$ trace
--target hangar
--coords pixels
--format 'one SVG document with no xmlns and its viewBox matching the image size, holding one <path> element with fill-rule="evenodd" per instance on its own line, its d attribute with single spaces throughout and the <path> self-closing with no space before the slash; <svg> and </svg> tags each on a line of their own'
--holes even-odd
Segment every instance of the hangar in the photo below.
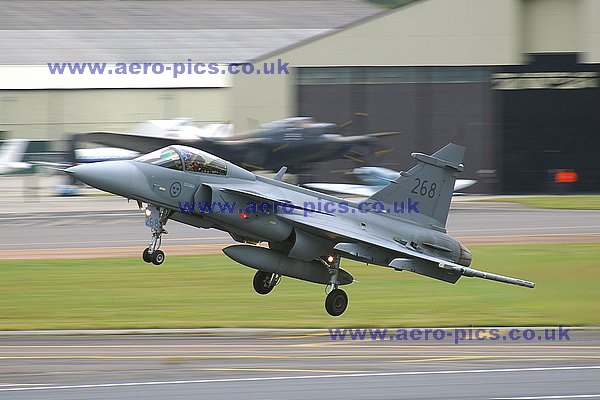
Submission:
<svg viewBox="0 0 600 400">
<path fill-rule="evenodd" d="M 165 65 L 176 62 L 243 63 L 310 38 L 340 29 L 345 25 L 386 10 L 358 0 L 308 1 L 204 1 L 43 1 L 33 0 L 20 2 L 0 1 L 0 26 L 2 30 L 0 45 L 0 131 L 7 131 L 18 137 L 41 139 L 61 139 L 66 133 L 94 130 L 127 130 L 137 123 L 152 119 L 188 117 L 198 125 L 234 120 L 234 90 L 231 76 L 209 75 L 181 76 L 174 80 L 170 74 L 128 74 L 119 79 L 115 75 L 81 74 L 49 74 L 47 63 L 161 63 Z M 245 130 L 247 123 L 245 117 L 238 130 Z"/>
<path fill-rule="evenodd" d="M 467 144 L 465 177 L 481 180 L 475 190 L 490 193 L 527 193 L 551 190 L 555 171 L 574 171 L 579 178 L 571 190 L 600 192 L 600 24 L 600 2 L 589 0 L 421 0 L 357 23 L 342 30 L 277 53 L 266 59 L 282 58 L 295 67 L 292 79 L 281 78 L 281 84 L 267 84 L 270 78 L 258 76 L 235 78 L 235 88 L 248 96 L 235 96 L 238 113 L 250 113 L 252 109 L 273 110 L 273 106 L 287 107 L 271 115 L 310 115 L 328 121 L 354 121 L 348 127 L 350 132 L 400 131 L 405 134 L 389 143 L 397 150 L 377 161 L 390 169 L 403 169 L 412 162 L 407 154 L 414 149 L 432 150 L 449 141 Z M 253 99 L 250 95 L 261 87 L 261 96 Z M 338 162 L 325 170 L 341 169 Z"/>
<path fill-rule="evenodd" d="M 361 2 L 315 2 L 320 18 L 308 18 L 303 2 L 277 2 L 292 7 L 285 13 L 272 2 L 226 2 L 228 9 L 220 9 L 221 15 L 239 13 L 238 31 L 227 24 L 214 27 L 218 15 L 209 13 L 205 2 L 198 8 L 179 11 L 163 23 L 172 33 L 158 37 L 150 35 L 147 26 L 120 26 L 102 33 L 102 19 L 82 27 L 90 49 L 77 48 L 77 61 L 103 61 L 94 52 L 94 42 L 110 40 L 112 60 L 141 61 L 163 55 L 165 61 L 214 57 L 217 62 L 289 63 L 289 74 L 268 75 L 239 74 L 200 83 L 187 83 L 180 87 L 152 87 L 80 87 L 76 89 L 10 89 L 0 77 L 1 114 L 0 130 L 11 130 L 21 137 L 59 138 L 64 132 L 97 129 L 125 130 L 134 123 L 153 118 L 191 117 L 199 123 L 233 121 L 237 131 L 248 128 L 248 117 L 264 121 L 295 115 L 308 115 L 324 121 L 343 123 L 347 133 L 398 131 L 402 133 L 386 143 L 396 150 L 374 161 L 388 168 L 403 169 L 412 162 L 407 154 L 416 149 L 427 152 L 451 140 L 469 146 L 464 177 L 478 179 L 477 191 L 489 193 L 518 193 L 547 191 L 555 171 L 574 171 L 579 179 L 571 189 L 592 192 L 600 191 L 600 66 L 600 3 L 592 0 L 419 0 L 386 12 Z M 1 50 L 14 52 L 16 43 L 29 40 L 29 50 L 33 46 L 30 34 L 14 29 Z M 177 20 L 193 13 L 211 29 L 199 30 L 195 24 L 177 30 Z M 314 167 L 323 178 L 332 170 L 348 168 L 344 161 Z M 75 29 L 82 23 L 66 14 L 55 16 L 53 21 Z M 65 43 L 78 43 L 82 39 L 65 30 Z M 261 29 L 246 24 L 248 14 L 259 20 Z M 27 60 L 32 51 L 21 51 L 19 56 L 24 64 L 41 59 Z M 262 11 L 252 11 L 242 5 L 253 3 Z M 47 37 L 34 30 L 41 44 Z M 272 13 L 261 21 L 261 13 Z M 196 3 L 184 3 L 193 8 Z"/>
</svg>

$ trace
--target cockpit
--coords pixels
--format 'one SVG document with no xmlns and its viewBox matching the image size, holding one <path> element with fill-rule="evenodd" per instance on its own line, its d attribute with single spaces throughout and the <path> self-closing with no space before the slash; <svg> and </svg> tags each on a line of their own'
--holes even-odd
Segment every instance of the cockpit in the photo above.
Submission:
<svg viewBox="0 0 600 400">
<path fill-rule="evenodd" d="M 136 158 L 132 160 L 155 165 L 175 170 L 201 173 L 217 175 L 227 175 L 227 166 L 226 162 L 212 155 L 201 150 L 185 146 L 175 145 L 160 149 L 145 155 Z"/>
</svg>

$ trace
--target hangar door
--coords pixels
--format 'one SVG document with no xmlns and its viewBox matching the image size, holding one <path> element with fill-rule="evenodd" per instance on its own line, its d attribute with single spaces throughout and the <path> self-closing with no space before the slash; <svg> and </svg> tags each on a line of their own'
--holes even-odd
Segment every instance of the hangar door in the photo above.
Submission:
<svg viewBox="0 0 600 400">
<path fill-rule="evenodd" d="M 306 67 L 298 70 L 298 115 L 311 116 L 324 122 L 334 122 L 342 126 L 341 133 L 350 134 L 381 132 L 399 132 L 399 134 L 385 139 L 383 145 L 384 150 L 394 149 L 382 156 L 333 162 L 315 167 L 314 173 L 322 179 L 339 181 L 343 176 L 334 172 L 344 171 L 360 165 L 377 165 L 398 170 L 407 170 L 415 163 L 409 154 L 415 151 L 426 152 L 434 151 L 451 141 L 467 147 L 464 178 L 478 179 L 477 192 L 495 192 L 498 187 L 497 174 L 499 157 L 494 112 L 493 91 L 491 87 L 491 75 L 495 70 L 490 67 Z"/>
</svg>

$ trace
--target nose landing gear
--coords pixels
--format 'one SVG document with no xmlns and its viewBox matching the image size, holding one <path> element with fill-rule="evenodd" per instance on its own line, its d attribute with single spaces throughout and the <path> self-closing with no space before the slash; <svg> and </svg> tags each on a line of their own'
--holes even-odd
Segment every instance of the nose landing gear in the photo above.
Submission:
<svg viewBox="0 0 600 400">
<path fill-rule="evenodd" d="M 162 242 L 162 234 L 169 234 L 164 228 L 169 218 L 174 212 L 170 210 L 162 207 L 157 207 L 149 204 L 145 209 L 146 219 L 145 223 L 151 230 L 152 234 L 152 238 L 148 247 L 143 251 L 142 256 L 143 261 L 147 263 L 152 263 L 158 266 L 162 265 L 165 259 L 165 255 L 163 251 L 159 249 Z"/>
</svg>

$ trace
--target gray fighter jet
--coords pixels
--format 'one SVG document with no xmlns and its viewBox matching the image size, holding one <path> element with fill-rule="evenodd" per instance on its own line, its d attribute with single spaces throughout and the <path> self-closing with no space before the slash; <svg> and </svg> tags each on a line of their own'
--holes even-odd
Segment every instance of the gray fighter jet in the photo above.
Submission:
<svg viewBox="0 0 600 400">
<path fill-rule="evenodd" d="M 230 246 L 222 250 L 226 255 L 239 263 L 257 270 L 253 284 L 259 294 L 267 294 L 286 276 L 325 285 L 329 288 L 324 307 L 331 316 L 339 316 L 347 309 L 348 297 L 339 286 L 353 283 L 353 277 L 339 266 L 341 257 L 402 271 L 409 271 L 454 284 L 461 276 L 476 277 L 533 288 L 532 282 L 480 271 L 470 267 L 472 257 L 468 249 L 446 233 L 445 227 L 456 176 L 463 168 L 464 147 L 449 144 L 433 154 L 413 153 L 417 164 L 363 202 L 355 203 L 282 182 L 286 170 L 283 166 L 274 179 L 258 176 L 240 167 L 198 149 L 177 145 L 158 150 L 130 161 L 111 161 L 73 167 L 67 170 L 78 179 L 99 189 L 136 200 L 146 215 L 146 224 L 152 231 L 152 240 L 141 256 L 144 261 L 162 265 L 166 255 L 159 249 L 168 219 L 201 228 L 215 228 L 229 233 L 233 239 L 244 244 Z M 269 247 L 257 246 L 265 242 Z"/>
</svg>

